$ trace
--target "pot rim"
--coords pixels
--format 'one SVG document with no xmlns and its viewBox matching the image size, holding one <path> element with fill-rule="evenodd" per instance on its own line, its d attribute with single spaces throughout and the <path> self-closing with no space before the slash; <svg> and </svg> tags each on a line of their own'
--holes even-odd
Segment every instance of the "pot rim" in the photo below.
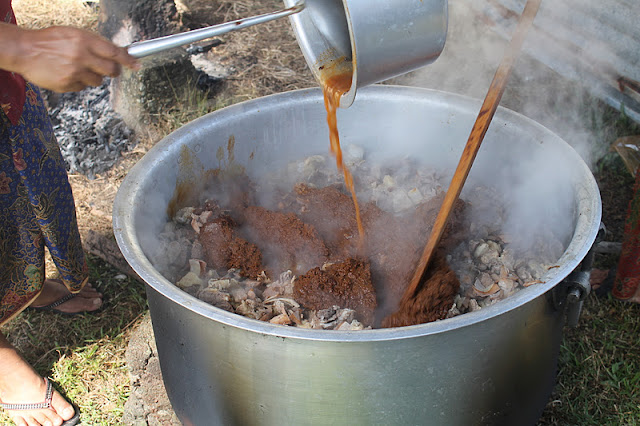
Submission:
<svg viewBox="0 0 640 426">
<path fill-rule="evenodd" d="M 451 318 L 424 324 L 396 328 L 353 331 L 321 330 L 312 330 L 273 324 L 249 318 L 214 307 L 181 290 L 161 275 L 146 257 L 137 239 L 134 223 L 133 204 L 129 201 L 135 199 L 140 190 L 139 184 L 157 160 L 155 157 L 183 135 L 214 117 L 221 119 L 272 108 L 275 100 L 294 100 L 300 102 L 322 101 L 322 93 L 317 87 L 280 93 L 242 102 L 213 112 L 188 123 L 165 137 L 159 142 L 131 169 L 119 188 L 113 207 L 113 227 L 116 240 L 125 258 L 132 268 L 146 284 L 164 296 L 195 313 L 226 325 L 244 330 L 277 337 L 319 341 L 342 342 L 362 342 L 396 340 L 443 333 L 496 317 L 515 309 L 544 294 L 557 285 L 578 266 L 593 244 L 599 229 L 602 209 L 599 191 L 592 173 L 577 152 L 562 139 L 540 124 L 516 112 L 500 107 L 496 113 L 496 118 L 508 116 L 510 123 L 535 129 L 546 137 L 558 139 L 568 156 L 573 156 L 586 178 L 584 182 L 595 196 L 589 197 L 588 214 L 580 214 L 576 230 L 582 225 L 581 233 L 576 232 L 553 272 L 546 281 L 523 289 L 496 304 Z M 361 89 L 358 96 L 363 103 L 368 98 L 378 98 L 380 94 L 402 97 L 419 95 L 446 104 L 466 105 L 479 108 L 482 101 L 465 96 L 431 89 L 388 85 L 373 85 Z"/>
</svg>

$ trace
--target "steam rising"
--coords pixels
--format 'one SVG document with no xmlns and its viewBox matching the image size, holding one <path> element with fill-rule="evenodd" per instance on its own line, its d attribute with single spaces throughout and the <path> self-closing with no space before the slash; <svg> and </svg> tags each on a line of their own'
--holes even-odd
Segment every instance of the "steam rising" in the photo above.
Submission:
<svg viewBox="0 0 640 426">
<path fill-rule="evenodd" d="M 548 84 L 549 70 L 523 55 L 517 63 L 501 105 L 522 113 L 525 117 L 507 119 L 498 111 L 481 148 L 462 195 L 463 200 L 475 185 L 488 185 L 504 196 L 508 207 L 506 222 L 499 224 L 515 248 L 526 251 L 550 234 L 566 247 L 574 232 L 576 220 L 575 176 L 582 175 L 571 168 L 584 167 L 570 148 L 545 149 L 547 136 L 544 129 L 527 118 L 531 117 L 562 136 L 588 163 L 593 136 L 581 122 L 579 105 L 586 96 Z M 444 175 L 444 187 L 449 182 L 473 124 L 466 115 L 444 104 L 426 119 L 420 109 L 408 104 L 390 109 L 384 102 L 367 102 L 357 97 L 354 106 L 338 112 L 338 125 L 348 161 L 348 146 L 364 147 L 364 160 L 371 164 L 380 164 L 380 176 L 407 173 L 401 165 L 404 158 L 416 159 Z M 232 132 L 236 139 L 235 157 L 250 177 L 264 185 L 264 174 L 282 173 L 282 190 L 290 190 L 295 181 L 287 177 L 305 175 L 303 159 L 315 154 L 327 154 L 329 142 L 322 104 L 288 112 L 286 116 L 277 111 L 248 117 L 245 125 L 230 124 L 230 129 L 225 128 L 199 142 L 213 146 L 226 140 Z M 450 19 L 448 39 L 444 53 L 435 63 L 409 75 L 398 78 L 395 82 L 467 95 L 479 100 L 483 98 L 504 52 L 507 41 L 495 35 L 462 0 L 449 0 Z M 152 241 L 158 228 L 155 220 L 146 220 L 146 226 L 153 224 L 156 232 L 139 233 L 146 251 L 154 251 L 164 243 Z M 491 211 L 478 211 L 474 220 L 480 223 L 495 221 L 497 216 Z M 269 207 L 270 194 L 259 191 L 260 204 Z M 295 161 L 299 170 L 286 170 L 288 161 Z M 202 165 L 216 167 L 219 163 L 205 158 Z M 525 135 L 517 130 L 523 126 L 532 129 Z M 329 169 L 336 168 L 331 160 L 323 166 Z M 219 198 L 222 194 L 209 193 L 204 197 Z M 164 206 L 156 206 L 152 212 L 164 212 Z M 174 191 L 170 185 L 161 192 Z M 566 97 L 566 93 L 576 94 L 576 98 Z M 401 166 L 393 169 L 394 161 Z M 432 123 L 447 123 L 443 127 Z M 206 149 L 214 153 L 215 147 Z"/>
<path fill-rule="evenodd" d="M 534 22 L 534 27 L 525 40 L 523 51 L 517 60 L 500 105 L 518 112 L 542 124 L 563 138 L 580 154 L 589 166 L 593 163 L 595 136 L 589 129 L 592 124 L 587 121 L 595 119 L 588 114 L 589 106 L 594 100 L 581 85 L 561 76 L 526 53 L 534 48 L 538 52 L 544 52 L 545 48 L 539 44 L 546 41 L 535 32 L 535 27 L 544 22 L 554 22 L 552 17 L 568 7 L 562 2 L 544 2 Z M 447 39 L 444 51 L 434 63 L 410 74 L 397 78 L 394 83 L 440 90 L 461 94 L 482 100 L 486 94 L 494 74 L 503 56 L 509 40 L 498 34 L 499 26 L 504 27 L 505 35 L 511 36 L 515 27 L 507 25 L 498 17 L 487 17 L 482 14 L 486 2 L 477 0 L 449 0 L 449 25 Z M 603 56 L 602 46 L 580 46 L 594 56 Z M 580 81 L 580 76 L 574 71 L 566 70 L 567 74 Z M 558 28 L 557 31 L 572 31 L 578 28 Z M 524 6 L 525 1 L 521 0 L 516 3 Z M 572 16 L 570 12 L 563 11 L 564 15 Z M 596 9 L 599 4 L 591 1 Z M 498 24 L 493 23 L 492 19 L 498 20 Z M 590 6 L 584 5 L 585 10 Z"/>
<path fill-rule="evenodd" d="M 504 226 L 505 232 L 520 236 L 514 243 L 525 251 L 542 232 L 550 232 L 566 244 L 571 238 L 575 216 L 570 167 L 581 167 L 541 151 L 529 151 L 530 147 L 523 143 L 521 154 L 506 156 L 504 151 L 492 141 L 492 133 L 501 133 L 499 113 L 494 120 L 469 177 L 467 187 L 480 183 L 489 183 L 513 201 L 508 221 Z M 444 51 L 438 60 L 431 65 L 397 79 L 393 83 L 434 89 L 466 95 L 480 100 L 484 98 L 509 41 L 498 35 L 492 23 L 478 11 L 483 9 L 481 2 L 474 0 L 449 0 L 449 30 Z M 594 100 L 584 89 L 564 78 L 526 54 L 522 52 L 516 63 L 500 105 L 520 113 L 542 124 L 557 134 L 572 146 L 589 166 L 594 160 L 594 148 L 597 144 L 596 137 L 590 129 L 586 118 L 593 119 L 585 111 L 585 105 Z M 535 22 L 540 22 L 542 16 L 552 14 L 562 2 L 544 3 Z M 540 38 L 531 33 L 523 48 L 526 52 L 528 43 L 539 42 Z M 512 27 L 506 29 L 508 35 L 514 31 Z M 513 140 L 511 144 L 517 146 L 521 141 Z M 481 223 L 491 218 L 477 218 Z M 537 44 L 537 50 L 545 50 Z M 463 195 L 469 191 L 466 187 Z"/>
</svg>

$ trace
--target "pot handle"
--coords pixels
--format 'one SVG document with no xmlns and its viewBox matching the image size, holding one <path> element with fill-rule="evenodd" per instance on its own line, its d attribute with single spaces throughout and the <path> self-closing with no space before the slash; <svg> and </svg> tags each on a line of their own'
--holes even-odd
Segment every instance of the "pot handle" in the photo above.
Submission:
<svg viewBox="0 0 640 426">
<path fill-rule="evenodd" d="M 590 271 L 579 270 L 575 270 L 564 280 L 568 290 L 566 297 L 566 325 L 570 327 L 575 327 L 578 323 L 584 301 L 591 291 L 590 280 Z"/>
<path fill-rule="evenodd" d="M 289 8 L 278 11 L 225 23 L 181 33 L 133 43 L 127 46 L 128 53 L 137 58 L 141 58 L 170 49 L 199 41 L 251 26 L 267 22 L 301 12 L 305 7 L 305 1 L 301 0 Z"/>
<path fill-rule="evenodd" d="M 570 327 L 575 327 L 578 323 L 584 301 L 591 291 L 590 277 L 595 255 L 595 247 L 604 234 L 605 226 L 601 223 L 595 240 L 589 251 L 578 268 L 577 268 L 562 281 L 561 285 L 557 286 L 553 291 L 553 301 L 556 309 L 560 309 L 565 308 L 566 318 L 566 325 Z"/>
</svg>

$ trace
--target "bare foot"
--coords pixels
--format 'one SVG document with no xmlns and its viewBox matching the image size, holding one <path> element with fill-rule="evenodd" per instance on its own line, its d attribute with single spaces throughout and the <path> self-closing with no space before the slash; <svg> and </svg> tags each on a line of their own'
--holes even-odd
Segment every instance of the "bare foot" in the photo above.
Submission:
<svg viewBox="0 0 640 426">
<path fill-rule="evenodd" d="M 76 296 L 65 302 L 55 307 L 55 309 L 62 312 L 71 314 L 83 312 L 89 312 L 94 311 L 100 308 L 102 304 L 102 294 L 97 291 L 91 284 L 87 283 Z M 44 285 L 43 290 L 31 305 L 34 308 L 46 306 L 56 301 L 69 294 L 68 290 L 60 280 L 46 279 Z"/>
<path fill-rule="evenodd" d="M 628 299 L 624 301 L 632 303 L 640 304 L 640 285 L 636 290 L 635 294 L 631 297 Z"/>
<path fill-rule="evenodd" d="M 595 290 L 599 288 L 604 280 L 606 279 L 608 274 L 609 274 L 609 269 L 605 270 L 593 268 L 591 271 L 590 278 L 590 282 L 592 290 Z"/>
<path fill-rule="evenodd" d="M 46 382 L 20 356 L 2 334 L 0 334 L 0 400 L 6 404 L 18 404 L 23 403 L 27 404 L 44 402 L 46 391 Z M 6 410 L 17 426 L 59 426 L 65 421 L 71 419 L 75 413 L 73 406 L 54 389 L 51 402 L 51 407 L 42 409 L 28 410 Z"/>
</svg>

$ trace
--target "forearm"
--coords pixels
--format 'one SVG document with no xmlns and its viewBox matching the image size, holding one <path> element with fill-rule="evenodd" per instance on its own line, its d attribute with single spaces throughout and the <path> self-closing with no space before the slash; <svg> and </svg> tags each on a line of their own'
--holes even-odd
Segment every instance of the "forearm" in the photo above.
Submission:
<svg viewBox="0 0 640 426">
<path fill-rule="evenodd" d="M 0 28 L 0 69 L 19 73 L 28 80 L 44 88 L 60 92 L 80 90 L 89 85 L 96 86 L 100 84 L 104 76 L 114 77 L 120 74 L 121 67 L 138 68 L 137 60 L 130 56 L 125 49 L 114 44 L 98 35 L 88 31 L 71 27 L 53 27 L 37 30 L 23 29 L 13 25 L 1 23 Z"/>
<path fill-rule="evenodd" d="M 30 30 L 22 29 L 15 25 L 0 22 L 0 46 L 3 46 L 0 50 L 0 69 L 21 74 L 22 60 L 21 50 L 24 40 L 25 32 Z"/>
</svg>

